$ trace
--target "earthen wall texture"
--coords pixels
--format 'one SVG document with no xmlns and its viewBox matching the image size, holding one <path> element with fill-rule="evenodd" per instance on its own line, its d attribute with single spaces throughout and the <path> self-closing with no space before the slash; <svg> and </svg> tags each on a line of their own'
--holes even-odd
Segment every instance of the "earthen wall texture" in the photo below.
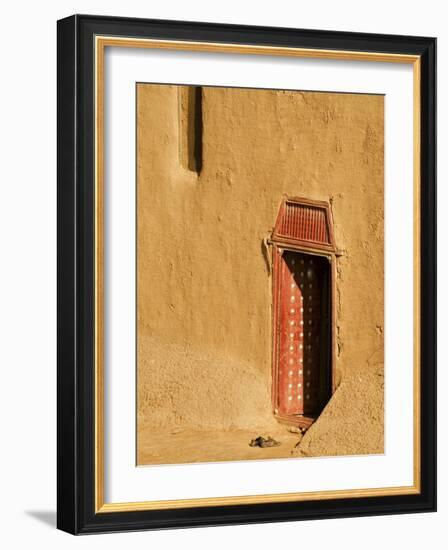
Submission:
<svg viewBox="0 0 448 550">
<path fill-rule="evenodd" d="M 278 425 L 271 412 L 271 272 L 263 241 L 272 230 L 282 197 L 295 196 L 331 202 L 336 244 L 343 254 L 337 259 L 336 301 L 337 305 L 337 345 L 336 374 L 338 388 L 319 419 L 305 435 L 294 453 L 299 456 L 376 453 L 383 452 L 384 195 L 383 191 L 384 97 L 372 95 L 202 87 L 202 168 L 199 175 L 181 163 L 185 113 L 179 107 L 179 86 L 139 84 L 137 88 L 137 415 L 138 449 L 152 433 L 248 430 L 274 430 Z"/>
</svg>

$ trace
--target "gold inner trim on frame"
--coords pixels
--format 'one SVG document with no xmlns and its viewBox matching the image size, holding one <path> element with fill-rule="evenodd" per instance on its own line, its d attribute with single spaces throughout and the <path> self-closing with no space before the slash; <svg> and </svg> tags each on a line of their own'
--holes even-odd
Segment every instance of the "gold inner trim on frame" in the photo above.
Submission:
<svg viewBox="0 0 448 550">
<path fill-rule="evenodd" d="M 395 54 L 332 50 L 310 49 L 233 44 L 95 36 L 95 59 L 95 368 L 95 513 L 154 510 L 199 507 L 301 501 L 306 501 L 416 494 L 420 493 L 421 466 L 420 447 L 421 434 L 420 417 L 420 219 L 420 93 L 421 77 L 419 56 Z M 414 389 L 413 394 L 414 482 L 411 486 L 273 494 L 236 496 L 156 501 L 104 503 L 104 372 L 103 339 L 104 324 L 103 315 L 103 261 L 104 239 L 103 230 L 104 204 L 104 55 L 106 47 L 147 48 L 242 54 L 282 56 L 339 60 L 404 63 L 413 65 L 413 140 L 414 224 L 413 228 L 414 248 L 413 283 L 414 309 Z"/>
</svg>

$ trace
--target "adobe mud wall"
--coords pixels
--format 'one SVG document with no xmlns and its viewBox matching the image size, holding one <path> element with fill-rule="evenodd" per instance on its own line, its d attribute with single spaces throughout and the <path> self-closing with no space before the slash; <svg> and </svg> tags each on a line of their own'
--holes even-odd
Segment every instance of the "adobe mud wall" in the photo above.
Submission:
<svg viewBox="0 0 448 550">
<path fill-rule="evenodd" d="M 337 261 L 337 377 L 339 388 L 319 419 L 305 435 L 296 453 L 300 455 L 383 453 L 383 107 L 383 96 L 217 88 L 202 88 L 202 164 L 199 175 L 185 160 L 185 118 L 180 87 L 139 84 L 137 90 L 137 254 L 137 311 L 138 437 L 146 437 L 150 430 L 267 430 L 278 426 L 271 412 L 271 277 L 261 243 L 273 227 L 281 198 L 287 194 L 331 202 L 337 247 L 344 253 Z"/>
</svg>

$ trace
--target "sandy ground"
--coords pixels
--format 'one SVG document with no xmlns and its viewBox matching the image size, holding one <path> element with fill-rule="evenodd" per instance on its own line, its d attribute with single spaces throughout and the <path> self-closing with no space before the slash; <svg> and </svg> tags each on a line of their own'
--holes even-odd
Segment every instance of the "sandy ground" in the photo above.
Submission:
<svg viewBox="0 0 448 550">
<path fill-rule="evenodd" d="M 364 372 L 356 371 L 347 373 L 327 406 L 317 420 L 305 434 L 299 445 L 294 451 L 295 456 L 325 456 L 348 455 L 379 454 L 384 453 L 384 377 L 383 364 L 367 368 Z"/>
<path fill-rule="evenodd" d="M 301 437 L 300 434 L 291 433 L 284 427 L 279 426 L 279 429 L 261 433 L 254 431 L 239 430 L 225 431 L 201 431 L 185 430 L 173 433 L 161 432 L 155 432 L 148 428 L 141 434 L 141 442 L 138 464 L 149 464 L 166 463 L 170 464 L 179 463 L 210 462 L 236 460 L 251 460 L 270 459 L 291 457 L 294 449 Z M 280 446 L 268 448 L 252 447 L 248 444 L 259 435 L 270 436 L 280 443 Z"/>
<path fill-rule="evenodd" d="M 247 398 L 247 390 L 257 379 L 252 379 L 249 366 L 236 363 L 230 366 L 227 358 L 227 373 L 235 377 L 234 390 L 239 397 L 234 396 L 233 402 L 240 405 L 235 408 L 226 408 L 226 402 L 219 399 L 220 383 L 219 377 L 225 360 L 211 360 L 207 355 L 195 354 L 194 368 L 191 373 L 185 362 L 185 354 L 175 353 L 171 345 L 169 354 L 165 346 L 155 346 L 153 341 L 151 346 L 153 360 L 161 353 L 174 368 L 160 369 L 144 369 L 139 384 L 140 402 L 145 401 L 147 407 L 144 415 L 140 415 L 138 427 L 137 465 L 162 464 L 183 464 L 188 463 L 347 455 L 380 454 L 384 452 L 384 376 L 382 363 L 368 365 L 363 369 L 348 369 L 339 386 L 322 413 L 316 421 L 304 434 L 292 432 L 290 427 L 278 423 L 270 412 L 268 399 L 264 402 L 252 403 Z M 250 447 L 249 443 L 258 436 L 272 437 L 281 444 L 271 448 Z M 167 418 L 164 400 L 160 401 L 159 392 L 166 395 L 168 387 L 171 391 L 171 417 Z M 245 372 L 246 384 L 239 384 Z M 199 373 L 203 376 L 198 379 L 193 375 Z"/>
</svg>

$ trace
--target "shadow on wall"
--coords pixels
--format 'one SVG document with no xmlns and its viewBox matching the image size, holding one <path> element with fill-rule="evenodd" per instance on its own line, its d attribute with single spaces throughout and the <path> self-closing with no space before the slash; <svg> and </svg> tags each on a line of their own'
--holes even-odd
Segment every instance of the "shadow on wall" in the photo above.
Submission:
<svg viewBox="0 0 448 550">
<path fill-rule="evenodd" d="M 56 527 L 56 510 L 28 510 L 24 513 L 31 517 L 53 529 L 57 528 Z"/>
</svg>

